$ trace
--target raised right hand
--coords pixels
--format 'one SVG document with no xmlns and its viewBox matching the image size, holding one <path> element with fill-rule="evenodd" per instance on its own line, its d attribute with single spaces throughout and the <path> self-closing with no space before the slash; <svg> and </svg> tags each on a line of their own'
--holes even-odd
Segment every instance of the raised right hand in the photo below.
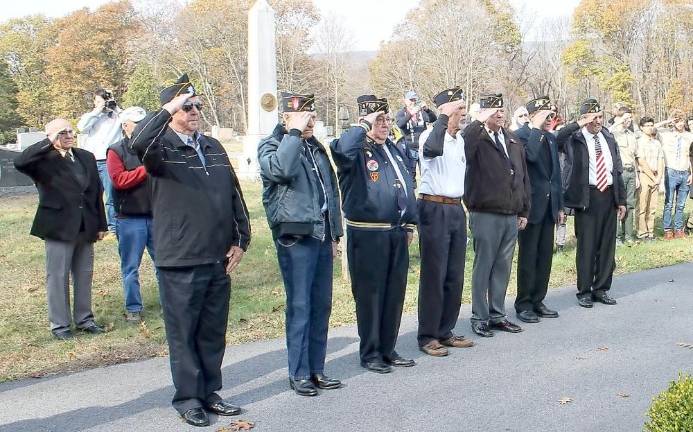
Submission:
<svg viewBox="0 0 693 432">
<path fill-rule="evenodd" d="M 597 115 L 597 113 L 587 113 L 589 114 L 584 114 L 578 119 L 577 123 L 580 127 L 584 127 L 587 124 L 591 123 Z"/>
<path fill-rule="evenodd" d="M 172 115 L 179 111 L 189 98 L 193 96 L 193 93 L 185 93 L 177 96 L 173 99 L 167 103 L 162 106 L 162 108 L 168 111 Z"/>
<path fill-rule="evenodd" d="M 499 108 L 482 108 L 477 116 L 478 121 L 482 122 L 480 123 L 485 123 L 488 119 L 497 113 L 498 109 Z"/>
<path fill-rule="evenodd" d="M 297 129 L 303 133 L 307 126 L 310 121 L 315 115 L 313 112 L 291 112 L 286 123 L 286 129 L 288 130 Z"/>
<path fill-rule="evenodd" d="M 466 103 L 462 100 L 457 100 L 459 101 L 450 102 L 442 104 L 439 108 L 441 114 L 444 114 L 449 117 L 456 111 Z"/>
<path fill-rule="evenodd" d="M 379 111 L 368 114 L 362 119 L 373 125 L 374 125 L 378 117 L 385 113 L 382 111 Z"/>
</svg>

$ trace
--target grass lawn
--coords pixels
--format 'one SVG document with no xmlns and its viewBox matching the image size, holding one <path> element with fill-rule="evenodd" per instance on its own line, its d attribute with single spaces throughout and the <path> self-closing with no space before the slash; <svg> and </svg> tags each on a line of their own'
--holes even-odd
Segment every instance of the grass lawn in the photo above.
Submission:
<svg viewBox="0 0 693 432">
<path fill-rule="evenodd" d="M 144 259 L 141 275 L 145 322 L 138 326 L 128 325 L 123 318 L 123 300 L 116 239 L 112 236 L 96 244 L 93 295 L 93 307 L 97 322 L 107 327 L 106 335 L 94 336 L 81 335 L 65 343 L 53 339 L 48 328 L 45 294 L 44 246 L 42 241 L 28 234 L 36 207 L 37 195 L 0 197 L 0 338 L 0 382 L 86 368 L 167 354 L 163 324 L 158 303 L 158 294 L 151 262 L 148 257 Z M 253 237 L 250 249 L 232 279 L 232 295 L 227 338 L 230 345 L 263 339 L 281 337 L 284 330 L 284 294 L 273 245 L 260 200 L 261 187 L 260 183 L 244 183 L 243 188 L 252 219 Z M 667 242 L 661 241 L 617 248 L 617 274 L 693 260 L 693 241 L 689 238 Z M 355 323 L 354 305 L 348 284 L 342 281 L 339 261 L 336 261 L 331 327 Z M 576 277 L 573 240 L 565 252 L 555 255 L 551 283 L 552 288 L 574 283 Z M 405 313 L 416 313 L 419 266 L 419 257 L 415 239 L 411 249 L 411 261 L 405 308 Z M 470 302 L 470 282 L 473 254 L 470 247 L 467 254 L 466 285 L 463 302 Z M 514 297 L 516 277 L 513 273 L 507 295 Z M 571 236 L 573 231 L 570 225 L 568 231 Z"/>
</svg>

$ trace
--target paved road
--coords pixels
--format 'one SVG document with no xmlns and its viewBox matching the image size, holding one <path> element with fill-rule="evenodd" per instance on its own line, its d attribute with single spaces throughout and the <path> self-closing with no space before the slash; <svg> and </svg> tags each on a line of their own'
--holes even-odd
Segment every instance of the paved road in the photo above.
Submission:
<svg viewBox="0 0 693 432">
<path fill-rule="evenodd" d="M 591 311 L 576 306 L 573 286 L 550 292 L 547 304 L 560 310 L 561 318 L 527 326 L 522 335 L 498 334 L 491 339 L 478 340 L 476 348 L 454 351 L 449 357 L 440 359 L 424 356 L 415 348 L 416 317 L 404 317 L 398 352 L 416 358 L 419 365 L 384 376 L 366 372 L 358 366 L 358 342 L 354 326 L 331 331 L 327 372 L 346 381 L 343 389 L 325 392 L 316 398 L 300 398 L 288 390 L 283 339 L 228 348 L 223 370 L 225 387 L 221 394 L 248 409 L 240 418 L 256 421 L 256 431 L 535 431 L 584 432 L 588 431 L 629 432 L 641 430 L 650 400 L 682 371 L 693 373 L 693 350 L 677 346 L 678 342 L 693 343 L 693 262 L 616 278 L 611 294 L 620 302 L 617 306 L 596 305 Z M 65 376 L 0 384 L 0 432 L 31 431 L 161 431 L 198 430 L 181 423 L 168 403 L 172 394 L 167 358 L 101 368 Z M 469 336 L 470 305 L 464 305 L 457 330 Z M 213 418 L 212 431 L 229 423 L 227 419 Z M 565 397 L 573 400 L 563 406 L 558 402 Z"/>
</svg>

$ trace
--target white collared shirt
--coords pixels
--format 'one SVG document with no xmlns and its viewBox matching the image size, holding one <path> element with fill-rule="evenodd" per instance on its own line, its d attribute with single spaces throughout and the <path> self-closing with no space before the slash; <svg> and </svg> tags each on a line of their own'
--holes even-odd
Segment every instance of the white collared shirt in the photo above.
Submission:
<svg viewBox="0 0 693 432">
<path fill-rule="evenodd" d="M 503 130 L 502 128 L 499 128 L 497 134 L 506 156 L 509 157 L 509 156 L 507 148 L 505 141 Z M 494 132 L 487 127 L 485 125 L 484 127 L 486 131 L 489 135 L 491 139 L 494 143 L 495 145 L 495 139 Z"/>
<path fill-rule="evenodd" d="M 595 186 L 597 185 L 596 163 L 596 152 L 594 136 L 595 134 L 589 132 L 586 127 L 582 127 L 581 131 L 586 141 L 589 155 L 589 184 Z M 602 150 L 606 171 L 607 185 L 613 185 L 613 162 L 611 152 L 603 134 L 599 131 L 598 136 L 599 142 Z"/>
<path fill-rule="evenodd" d="M 446 130 L 445 134 L 443 152 L 442 156 L 432 158 L 420 157 L 421 179 L 419 189 L 420 193 L 431 195 L 437 195 L 452 198 L 461 198 L 464 193 L 464 183 L 466 168 L 466 160 L 464 146 L 464 140 L 459 130 L 454 138 Z M 423 145 L 430 134 L 431 128 L 421 134 L 419 141 L 419 154 L 423 156 Z"/>
</svg>

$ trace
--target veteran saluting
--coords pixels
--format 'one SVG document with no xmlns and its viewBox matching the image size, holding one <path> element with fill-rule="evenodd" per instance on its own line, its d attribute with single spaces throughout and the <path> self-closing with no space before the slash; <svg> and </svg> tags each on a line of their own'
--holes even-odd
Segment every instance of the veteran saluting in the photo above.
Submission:
<svg viewBox="0 0 693 432">
<path fill-rule="evenodd" d="M 387 100 L 376 98 L 373 94 L 357 97 L 359 109 L 359 123 L 350 128 L 331 144 L 332 154 L 338 169 L 339 181 L 343 197 L 343 208 L 347 226 L 347 250 L 352 289 L 356 304 L 357 325 L 360 338 L 360 350 L 361 366 L 379 374 L 392 372 L 391 366 L 404 367 L 414 366 L 416 362 L 401 357 L 395 350 L 405 295 L 409 262 L 408 246 L 412 240 L 417 217 L 413 181 L 405 165 L 403 155 L 388 138 L 391 122 Z"/>
</svg>

